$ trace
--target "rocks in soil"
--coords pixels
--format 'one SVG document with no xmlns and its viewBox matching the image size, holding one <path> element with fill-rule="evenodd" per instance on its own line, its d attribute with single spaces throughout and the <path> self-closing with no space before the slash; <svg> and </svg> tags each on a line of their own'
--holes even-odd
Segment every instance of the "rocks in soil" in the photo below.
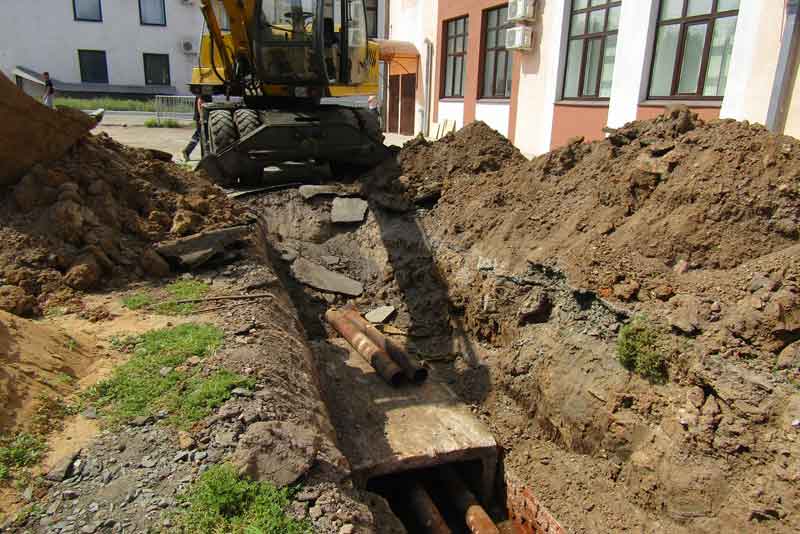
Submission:
<svg viewBox="0 0 800 534">
<path fill-rule="evenodd" d="M 287 422 L 259 422 L 252 424 L 240 438 L 232 461 L 242 474 L 259 481 L 268 481 L 280 487 L 294 483 L 309 470 L 316 458 L 320 439 L 316 432 L 310 428 Z"/>
<path fill-rule="evenodd" d="M 72 475 L 71 474 L 73 464 L 79 455 L 79 451 L 66 456 L 47 472 L 45 479 L 54 482 L 60 482 Z"/>
<path fill-rule="evenodd" d="M 396 309 L 394 306 L 386 305 L 388 306 L 381 306 L 370 311 L 365 315 L 366 320 L 372 323 L 382 323 L 384 322 L 395 313 Z"/>
<path fill-rule="evenodd" d="M 23 316 L 30 315 L 34 312 L 36 305 L 36 301 L 31 295 L 27 294 L 25 290 L 17 286 L 11 285 L 4 285 L 0 287 L 0 309 L 16 315 Z"/>
<path fill-rule="evenodd" d="M 351 296 L 358 296 L 362 294 L 364 289 L 362 284 L 344 275 L 327 269 L 321 266 L 303 258 L 299 258 L 293 262 L 291 269 L 292 275 L 300 282 L 319 290 Z"/>
</svg>

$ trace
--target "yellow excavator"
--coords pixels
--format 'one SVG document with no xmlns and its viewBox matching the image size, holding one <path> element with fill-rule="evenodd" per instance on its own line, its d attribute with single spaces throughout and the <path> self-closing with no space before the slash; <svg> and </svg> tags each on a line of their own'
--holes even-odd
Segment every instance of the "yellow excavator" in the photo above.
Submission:
<svg viewBox="0 0 800 534">
<path fill-rule="evenodd" d="M 221 185 L 263 183 L 265 166 L 288 161 L 313 161 L 344 166 L 368 167 L 379 163 L 387 155 L 377 114 L 365 108 L 321 104 L 322 98 L 374 95 L 378 93 L 381 44 L 367 38 L 367 20 L 364 0 L 200 0 L 207 29 L 201 41 L 198 65 L 193 70 L 190 91 L 206 101 L 200 112 L 202 160 L 199 166 Z"/>
</svg>

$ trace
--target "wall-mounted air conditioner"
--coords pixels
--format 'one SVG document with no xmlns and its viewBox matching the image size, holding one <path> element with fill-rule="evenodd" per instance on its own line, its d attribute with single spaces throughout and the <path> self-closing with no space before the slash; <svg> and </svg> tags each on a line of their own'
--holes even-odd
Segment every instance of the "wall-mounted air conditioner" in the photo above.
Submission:
<svg viewBox="0 0 800 534">
<path fill-rule="evenodd" d="M 510 0 L 508 3 L 508 20 L 512 22 L 534 21 L 535 17 L 536 0 Z"/>
<path fill-rule="evenodd" d="M 532 28 L 525 26 L 515 26 L 506 30 L 506 39 L 505 48 L 511 50 L 521 50 L 523 51 L 532 49 L 533 33 Z"/>
<path fill-rule="evenodd" d="M 180 44 L 181 49 L 184 53 L 189 55 L 197 53 L 195 41 L 192 39 L 181 39 Z"/>
</svg>

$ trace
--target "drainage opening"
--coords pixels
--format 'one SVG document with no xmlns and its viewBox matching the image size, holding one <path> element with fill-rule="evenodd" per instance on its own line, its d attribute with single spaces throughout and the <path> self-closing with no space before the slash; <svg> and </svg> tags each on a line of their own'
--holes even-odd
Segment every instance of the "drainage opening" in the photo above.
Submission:
<svg viewBox="0 0 800 534">
<path fill-rule="evenodd" d="M 491 534 L 512 532 L 503 506 L 498 506 L 489 495 L 485 495 L 483 466 L 480 460 L 445 464 L 432 467 L 395 473 L 369 479 L 367 489 L 384 497 L 388 502 L 394 513 L 403 523 L 409 533 L 446 534 Z"/>
</svg>

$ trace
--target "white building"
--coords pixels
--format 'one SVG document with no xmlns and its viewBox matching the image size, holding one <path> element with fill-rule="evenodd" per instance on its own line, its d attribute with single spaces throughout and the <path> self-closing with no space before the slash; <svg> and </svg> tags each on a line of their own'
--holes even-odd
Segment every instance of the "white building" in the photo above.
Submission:
<svg viewBox="0 0 800 534">
<path fill-rule="evenodd" d="M 40 73 L 47 70 L 54 80 L 57 91 L 62 94 L 111 94 L 133 96 L 155 94 L 187 94 L 191 70 L 197 59 L 196 50 L 203 24 L 198 0 L 27 0 L 8 4 L 5 16 L 0 19 L 0 71 L 30 92 L 41 91 Z"/>
<path fill-rule="evenodd" d="M 31 94 L 40 94 L 42 90 L 41 72 L 48 70 L 59 94 L 90 96 L 94 95 L 143 96 L 158 94 L 187 94 L 192 68 L 198 61 L 197 49 L 204 24 L 199 0 L 25 0 L 10 2 L 0 22 L 0 71 Z M 386 35 L 385 0 L 366 0 L 368 20 L 373 38 Z"/>
<path fill-rule="evenodd" d="M 459 127 L 474 120 L 482 120 L 505 135 L 527 154 L 542 154 L 578 135 L 588 140 L 603 138 L 606 127 L 618 127 L 629 121 L 654 117 L 674 102 L 686 105 L 705 119 L 732 118 L 765 124 L 772 130 L 800 137 L 800 0 L 512 0 L 396 0 L 391 2 L 390 39 L 415 42 L 421 57 L 417 65 L 406 65 L 392 74 L 400 78 L 400 100 L 414 105 L 396 107 L 386 122 L 390 125 L 415 125 L 414 131 L 426 131 L 433 124 L 447 122 Z M 530 46 L 523 50 L 506 48 L 506 35 L 512 31 L 530 38 Z M 523 11 L 528 6 L 533 16 L 522 22 L 508 21 L 510 13 Z"/>
</svg>

